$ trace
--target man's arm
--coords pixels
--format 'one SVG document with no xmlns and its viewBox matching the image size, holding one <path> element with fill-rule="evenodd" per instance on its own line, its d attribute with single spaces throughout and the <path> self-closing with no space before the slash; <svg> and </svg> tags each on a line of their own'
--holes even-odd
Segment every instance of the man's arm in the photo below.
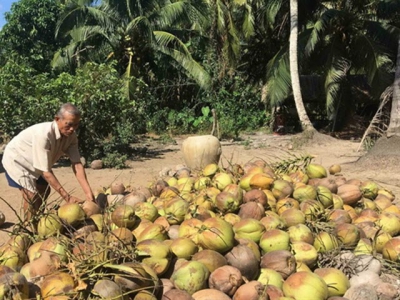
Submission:
<svg viewBox="0 0 400 300">
<path fill-rule="evenodd" d="M 67 202 L 73 202 L 78 203 L 83 201 L 80 199 L 70 195 L 62 186 L 52 171 L 48 172 L 43 172 L 42 176 L 49 184 L 52 188 L 58 192 L 63 199 Z"/>
<path fill-rule="evenodd" d="M 93 201 L 94 199 L 94 195 L 87 179 L 86 174 L 86 173 L 82 164 L 83 163 L 77 162 L 79 163 L 72 163 L 72 168 L 75 175 L 85 194 L 87 202 L 88 201 Z"/>
</svg>

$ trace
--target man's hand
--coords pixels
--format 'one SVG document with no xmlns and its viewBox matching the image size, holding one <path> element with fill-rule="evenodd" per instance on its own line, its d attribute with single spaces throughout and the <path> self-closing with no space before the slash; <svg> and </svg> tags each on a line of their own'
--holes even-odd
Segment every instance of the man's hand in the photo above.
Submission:
<svg viewBox="0 0 400 300">
<path fill-rule="evenodd" d="M 70 196 L 68 200 L 68 203 L 76 203 L 80 204 L 82 203 L 86 201 L 84 200 L 83 200 L 74 196 Z"/>
<path fill-rule="evenodd" d="M 79 163 L 72 163 L 72 168 L 75 175 L 85 194 L 86 201 L 94 201 L 94 195 L 87 179 L 85 171 L 83 166 L 82 163 L 78 162 Z"/>
<path fill-rule="evenodd" d="M 93 193 L 88 193 L 90 194 L 86 195 L 86 201 L 93 202 L 95 200 L 94 197 Z"/>
</svg>

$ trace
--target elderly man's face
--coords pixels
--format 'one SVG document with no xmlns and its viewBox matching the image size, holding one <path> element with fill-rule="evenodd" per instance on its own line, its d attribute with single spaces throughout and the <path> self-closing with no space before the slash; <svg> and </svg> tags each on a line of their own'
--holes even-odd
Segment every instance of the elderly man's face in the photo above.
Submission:
<svg viewBox="0 0 400 300">
<path fill-rule="evenodd" d="M 80 120 L 80 117 L 67 113 L 66 112 L 62 118 L 61 118 L 57 116 L 55 118 L 57 124 L 60 132 L 63 136 L 68 136 L 72 134 L 78 128 Z"/>
</svg>

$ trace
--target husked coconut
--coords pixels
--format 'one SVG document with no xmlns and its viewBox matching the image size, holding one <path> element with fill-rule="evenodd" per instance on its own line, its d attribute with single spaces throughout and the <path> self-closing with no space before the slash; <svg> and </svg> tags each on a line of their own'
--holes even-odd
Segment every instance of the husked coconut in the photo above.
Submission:
<svg viewBox="0 0 400 300">
<path fill-rule="evenodd" d="M 93 160 L 90 165 L 91 169 L 96 170 L 101 169 L 103 168 L 103 164 L 102 160 Z"/>
<path fill-rule="evenodd" d="M 0 211 L 0 226 L 2 226 L 5 222 L 6 219 L 4 213 Z"/>
<path fill-rule="evenodd" d="M 113 182 L 110 187 L 110 191 L 112 195 L 121 194 L 123 194 L 125 191 L 125 185 L 121 182 Z"/>
</svg>

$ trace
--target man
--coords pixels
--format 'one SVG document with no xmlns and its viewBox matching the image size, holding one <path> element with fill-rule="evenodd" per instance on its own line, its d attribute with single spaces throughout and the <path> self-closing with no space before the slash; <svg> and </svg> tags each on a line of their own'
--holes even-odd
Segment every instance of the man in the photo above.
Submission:
<svg viewBox="0 0 400 300">
<path fill-rule="evenodd" d="M 58 161 L 61 156 L 66 155 L 70 158 L 73 171 L 86 196 L 86 201 L 94 201 L 94 196 L 92 190 L 88 182 L 84 168 L 80 160 L 80 156 L 78 148 L 78 140 L 75 132 L 79 125 L 81 115 L 77 107 L 69 103 L 62 105 L 53 122 L 47 122 L 34 125 L 22 131 L 9 142 L 6 147 L 4 152 L 2 161 L 6 177 L 10 186 L 17 188 L 21 191 L 24 201 L 23 208 L 25 213 L 25 217 L 28 221 L 37 211 L 50 194 L 49 184 L 65 201 L 79 203 L 85 201 L 69 194 L 60 183 L 52 171 L 52 166 Z"/>
</svg>

